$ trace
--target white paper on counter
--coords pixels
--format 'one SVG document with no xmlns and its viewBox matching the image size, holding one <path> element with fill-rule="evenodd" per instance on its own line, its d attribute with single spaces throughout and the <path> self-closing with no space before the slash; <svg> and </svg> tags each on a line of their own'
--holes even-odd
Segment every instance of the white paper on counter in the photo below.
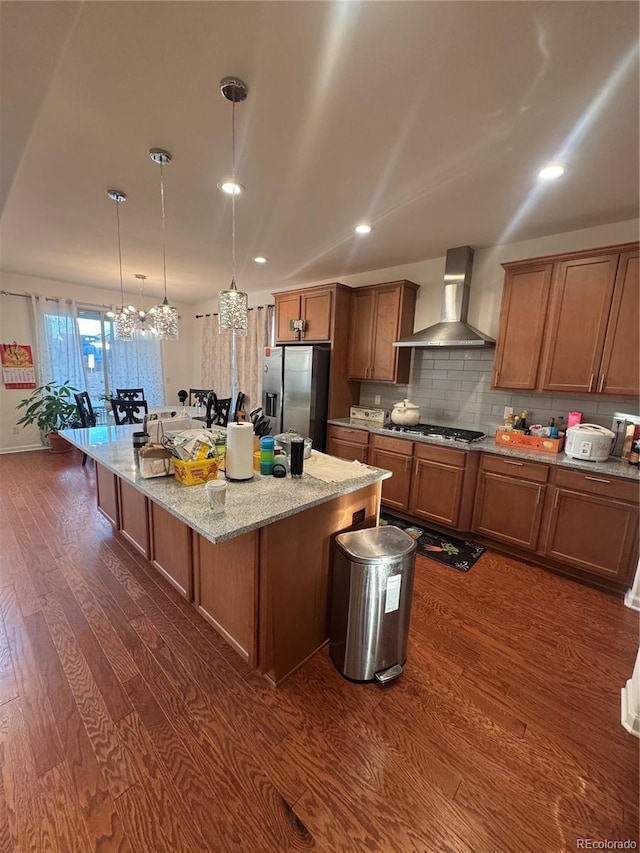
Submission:
<svg viewBox="0 0 640 853">
<path fill-rule="evenodd" d="M 304 460 L 304 473 L 327 483 L 344 481 L 362 477 L 370 473 L 370 469 L 361 463 L 342 460 L 317 451 L 312 450 L 311 458 Z"/>
</svg>

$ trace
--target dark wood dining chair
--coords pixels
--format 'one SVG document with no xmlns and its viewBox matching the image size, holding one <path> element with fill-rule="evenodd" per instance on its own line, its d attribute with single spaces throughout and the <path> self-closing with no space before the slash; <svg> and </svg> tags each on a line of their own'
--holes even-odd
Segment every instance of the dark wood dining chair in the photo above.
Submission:
<svg viewBox="0 0 640 853">
<path fill-rule="evenodd" d="M 244 410 L 247 399 L 247 397 L 244 393 L 240 391 L 237 395 L 235 405 L 233 412 L 233 420 L 237 422 L 238 420 L 238 413 Z"/>
<path fill-rule="evenodd" d="M 209 394 L 213 392 L 213 389 L 197 389 L 189 388 L 189 407 L 193 406 L 199 403 L 203 406 L 205 406 Z"/>
<path fill-rule="evenodd" d="M 112 409 L 116 425 L 142 423 L 144 415 L 148 414 L 148 406 L 146 400 L 130 400 L 119 398 L 111 398 Z"/>
<path fill-rule="evenodd" d="M 182 389 L 183 390 L 179 390 L 177 394 L 180 404 L 184 406 L 186 401 L 188 397 L 188 393 L 186 390 Z"/>
<path fill-rule="evenodd" d="M 74 393 L 79 419 L 83 428 L 88 428 L 96 426 L 97 421 L 88 392 Z M 86 464 L 87 458 L 87 454 L 83 452 L 82 467 Z"/>
<path fill-rule="evenodd" d="M 213 407 L 211 424 L 207 423 L 208 426 L 227 426 L 229 418 L 231 403 L 231 397 L 227 398 L 216 398 Z"/>
<path fill-rule="evenodd" d="M 134 400 L 139 401 L 145 400 L 144 389 L 142 388 L 116 388 L 116 397 L 120 399 L 132 401 Z"/>
</svg>

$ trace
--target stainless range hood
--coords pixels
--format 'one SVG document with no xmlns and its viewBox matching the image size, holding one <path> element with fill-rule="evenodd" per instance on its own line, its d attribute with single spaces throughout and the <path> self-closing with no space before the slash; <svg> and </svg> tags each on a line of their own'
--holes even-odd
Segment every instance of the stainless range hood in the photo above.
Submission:
<svg viewBox="0 0 640 853">
<path fill-rule="evenodd" d="M 443 297 L 440 322 L 393 343 L 397 347 L 486 347 L 495 346 L 494 340 L 467 323 L 469 288 L 474 252 L 469 245 L 447 250 L 446 256 Z"/>
</svg>

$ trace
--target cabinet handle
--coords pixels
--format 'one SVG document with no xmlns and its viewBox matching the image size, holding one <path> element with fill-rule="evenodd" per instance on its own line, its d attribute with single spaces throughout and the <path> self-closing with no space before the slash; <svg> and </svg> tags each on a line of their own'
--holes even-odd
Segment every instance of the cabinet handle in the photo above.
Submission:
<svg viewBox="0 0 640 853">
<path fill-rule="evenodd" d="M 611 484 L 611 481 L 601 478 L 590 476 L 585 475 L 585 480 L 593 481 L 602 483 L 607 484 Z"/>
<path fill-rule="evenodd" d="M 496 384 L 498 384 L 500 377 L 500 371 L 497 371 L 496 376 L 496 381 L 495 379 Z"/>
<path fill-rule="evenodd" d="M 559 490 L 556 490 L 554 500 L 553 507 L 554 509 L 557 508 L 559 494 Z"/>
<path fill-rule="evenodd" d="M 410 470 L 411 462 L 411 457 L 406 457 L 405 462 L 405 471 Z"/>
<path fill-rule="evenodd" d="M 596 375 L 592 373 L 590 379 L 590 380 L 588 388 L 588 392 L 591 392 L 592 390 L 593 381 L 595 376 Z"/>
<path fill-rule="evenodd" d="M 603 373 L 601 377 L 600 383 L 598 389 L 598 393 L 602 392 L 605 380 L 605 374 Z"/>
<path fill-rule="evenodd" d="M 539 486 L 538 488 L 537 499 L 536 503 L 539 504 L 541 499 L 542 491 L 542 486 Z"/>
<path fill-rule="evenodd" d="M 506 464 L 518 466 L 522 466 L 525 464 L 522 462 L 515 461 L 509 460 L 503 460 L 504 464 Z"/>
</svg>

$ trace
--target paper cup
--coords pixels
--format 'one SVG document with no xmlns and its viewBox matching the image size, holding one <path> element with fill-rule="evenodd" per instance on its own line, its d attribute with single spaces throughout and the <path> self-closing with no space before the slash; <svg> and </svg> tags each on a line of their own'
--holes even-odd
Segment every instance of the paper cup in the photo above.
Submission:
<svg viewBox="0 0 640 853">
<path fill-rule="evenodd" d="M 205 492 L 210 509 L 214 513 L 219 513 L 225 510 L 227 482 L 223 480 L 212 479 L 205 483 Z"/>
</svg>

